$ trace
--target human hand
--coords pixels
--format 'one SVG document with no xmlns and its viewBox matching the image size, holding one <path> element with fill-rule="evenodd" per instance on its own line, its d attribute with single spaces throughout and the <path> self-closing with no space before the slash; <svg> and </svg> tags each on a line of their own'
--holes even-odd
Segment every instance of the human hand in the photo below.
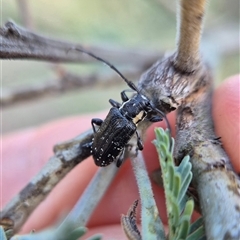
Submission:
<svg viewBox="0 0 240 240">
<path fill-rule="evenodd" d="M 58 142 L 75 137 L 79 133 L 91 128 L 91 118 L 96 117 L 104 118 L 106 112 L 97 115 L 97 114 L 69 118 L 53 122 L 40 127 L 26 130 L 3 137 L 2 157 L 3 161 L 3 177 L 2 175 L 3 205 L 20 190 L 41 168 L 52 154 L 52 146 Z M 114 239 L 124 239 L 124 234 L 119 223 L 121 213 L 126 214 L 133 201 L 139 198 L 135 178 L 133 174 L 130 162 L 128 160 L 120 169 L 116 177 L 94 213 L 89 224 L 89 234 L 102 233 L 109 238 L 114 236 Z M 68 212 L 73 206 L 78 199 L 93 176 L 97 169 L 92 159 L 87 159 L 73 169 L 56 187 L 49 195 L 45 201 L 36 209 L 23 228 L 22 232 L 28 232 L 33 229 L 39 230 L 56 222 L 63 212 Z M 239 112 L 240 108 L 239 97 L 239 76 L 234 76 L 227 80 L 215 91 L 213 101 L 213 115 L 217 136 L 221 136 L 223 145 L 229 156 L 236 171 L 240 173 L 239 154 L 240 139 L 239 130 Z M 148 131 L 143 153 L 146 160 L 147 169 L 150 173 L 159 167 L 159 163 L 155 148 L 151 142 L 154 138 L 153 128 L 157 126 L 164 126 L 163 122 L 151 126 Z M 162 189 L 161 189 L 153 183 L 153 189 L 155 197 L 161 217 L 165 223 L 167 222 L 165 211 L 165 202 Z M 174 118 L 175 114 L 171 112 L 168 116 L 171 125 L 174 126 Z"/>
</svg>

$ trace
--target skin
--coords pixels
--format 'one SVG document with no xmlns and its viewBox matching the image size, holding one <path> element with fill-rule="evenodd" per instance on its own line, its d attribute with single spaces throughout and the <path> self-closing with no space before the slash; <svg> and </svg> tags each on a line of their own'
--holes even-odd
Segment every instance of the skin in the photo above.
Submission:
<svg viewBox="0 0 240 240">
<path fill-rule="evenodd" d="M 90 122 L 93 117 L 98 117 L 104 119 L 105 113 L 96 113 L 89 115 L 73 117 L 52 122 L 36 128 L 27 129 L 4 136 L 2 140 L 2 193 L 3 191 L 2 202 L 3 206 L 37 173 L 48 159 L 53 155 L 52 148 L 54 144 L 71 138 L 91 127 Z M 139 199 L 138 192 L 130 162 L 126 161 L 120 169 L 118 174 L 94 213 L 90 222 L 88 225 L 89 229 L 88 236 L 97 233 L 103 233 L 106 239 L 113 237 L 116 239 L 125 239 L 123 232 L 119 223 L 121 214 L 126 214 L 131 204 L 137 199 Z M 33 229 L 39 230 L 48 226 L 56 222 L 63 214 L 68 212 L 73 206 L 81 195 L 86 186 L 93 176 L 97 169 L 92 159 L 90 158 L 85 161 L 76 167 L 64 178 L 34 212 L 22 228 L 21 233 L 26 233 Z M 227 79 L 215 90 L 213 98 L 213 115 L 217 136 L 221 136 L 222 143 L 228 154 L 236 171 L 240 172 L 239 156 L 240 136 L 240 125 L 239 116 L 240 109 L 239 96 L 240 74 Z M 158 168 L 159 164 L 155 148 L 151 142 L 154 138 L 153 127 L 160 126 L 165 127 L 164 121 L 149 128 L 144 146 L 144 155 L 149 173 Z M 166 224 L 166 218 L 163 190 L 153 183 L 153 189 L 161 217 Z M 175 112 L 167 115 L 172 126 L 174 126 Z"/>
</svg>

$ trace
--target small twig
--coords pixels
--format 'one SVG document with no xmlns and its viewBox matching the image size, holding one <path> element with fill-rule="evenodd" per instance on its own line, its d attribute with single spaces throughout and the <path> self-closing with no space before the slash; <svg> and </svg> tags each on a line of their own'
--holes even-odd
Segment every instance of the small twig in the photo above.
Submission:
<svg viewBox="0 0 240 240">
<path fill-rule="evenodd" d="M 2 89 L 2 94 L 0 97 L 0 103 L 2 107 L 8 107 L 13 106 L 20 103 L 50 96 L 61 94 L 71 91 L 76 91 L 74 90 L 85 88 L 93 85 L 95 86 L 98 84 L 102 86 L 109 86 L 109 82 L 113 86 L 122 82 L 116 80 L 117 75 L 114 73 L 106 75 L 98 74 L 91 74 L 82 76 L 63 71 L 63 74 L 61 74 L 60 79 L 50 80 L 40 83 L 33 85 L 26 86 L 13 88 L 9 89 Z M 125 71 L 124 74 L 128 78 L 133 79 L 139 76 L 143 69 L 141 68 L 134 68 L 131 70 Z"/>
<path fill-rule="evenodd" d="M 93 85 L 96 81 L 100 80 L 93 74 L 86 76 L 81 77 L 81 76 L 69 73 L 65 73 L 60 79 L 50 80 L 41 83 L 19 87 L 12 88 L 8 89 L 2 89 L 2 94 L 0 98 L 0 102 L 2 107 L 6 107 L 13 106 L 20 103 L 46 97 L 64 93 L 68 91 L 74 90 L 78 88 L 87 87 Z"/>
<path fill-rule="evenodd" d="M 199 47 L 201 38 L 203 21 L 204 14 L 206 2 L 206 0 L 200 0 L 196 1 L 188 0 L 181 0 L 180 3 L 180 27 L 178 27 L 179 33 L 178 48 L 175 61 L 175 65 L 180 71 L 185 72 L 191 72 L 198 68 L 199 63 L 200 65 L 201 57 L 199 51 Z"/>
<path fill-rule="evenodd" d="M 142 225 L 142 239 L 165 239 L 164 227 L 160 219 L 158 211 L 152 190 L 151 184 L 145 164 L 143 156 L 141 152 L 139 152 L 137 156 L 131 158 L 131 161 L 135 176 L 137 181 L 138 189 L 140 194 L 142 209 L 141 215 Z"/>
<path fill-rule="evenodd" d="M 70 222 L 69 224 L 66 224 L 65 228 L 59 229 L 59 230 L 55 227 L 45 229 L 42 231 L 35 233 L 26 234 L 22 235 L 17 235 L 13 236 L 10 240 L 44 240 L 48 239 L 55 240 L 66 240 L 64 239 L 72 240 L 76 240 L 78 239 L 87 232 L 87 229 L 83 227 L 80 227 L 77 229 L 74 229 Z M 79 236 L 78 237 L 72 236 L 74 237 L 71 236 L 76 230 Z"/>
<path fill-rule="evenodd" d="M 49 61 L 58 62 L 91 62 L 95 61 L 95 60 L 85 55 L 73 50 L 69 51 L 70 49 L 75 48 L 83 48 L 107 59 L 112 62 L 125 64 L 130 63 L 131 65 L 135 65 L 142 66 L 149 62 L 151 63 L 157 60 L 161 55 L 162 57 L 162 52 L 158 52 L 154 51 L 150 52 L 137 49 L 136 50 L 116 49 L 104 48 L 89 46 L 84 46 L 79 44 L 50 39 L 31 32 L 23 28 L 18 26 L 12 22 L 7 22 L 0 30 L 0 58 L 5 59 L 28 59 Z"/>
<path fill-rule="evenodd" d="M 72 169 L 79 163 L 85 159 L 90 155 L 90 145 L 92 138 L 92 130 L 91 130 L 80 135 L 72 140 L 66 142 L 58 145 L 54 147 L 55 154 L 47 163 L 35 177 L 28 183 L 26 187 L 21 190 L 4 208 L 1 213 L 0 225 L 2 225 L 1 222 L 8 223 L 7 229 L 13 229 L 13 234 L 17 232 L 25 222 L 28 217 L 37 206 L 45 199 L 48 194 L 63 177 Z"/>
<path fill-rule="evenodd" d="M 57 40 L 49 39 L 33 33 L 27 30 L 22 28 L 11 22 L 7 22 L 4 27 L 0 29 L 0 58 L 23 59 L 27 59 L 42 60 L 60 62 L 89 62 L 96 61 L 85 54 L 81 54 L 77 51 L 69 51 L 69 49 L 84 47 L 75 43 L 62 42 Z M 32 86 L 7 90 L 3 90 L 3 93 L 1 97 L 2 106 L 5 107 L 23 101 L 49 95 L 53 93 L 59 93 L 68 90 L 75 89 L 84 85 L 89 85 L 101 80 L 101 77 L 92 75 L 91 76 L 83 77 L 76 76 L 72 74 L 66 73 L 58 80 Z M 136 50 L 128 50 L 116 49 L 112 50 L 101 48 L 84 46 L 89 50 L 104 58 L 119 63 L 127 64 L 128 62 L 132 66 L 136 66 L 124 73 L 128 77 L 132 78 L 137 76 L 159 58 L 163 53 L 152 52 L 152 53 Z M 110 76 L 107 76 L 107 81 L 114 78 L 114 73 Z"/>
<path fill-rule="evenodd" d="M 99 168 L 97 172 L 87 187 L 79 200 L 71 211 L 67 217 L 59 227 L 59 229 L 63 228 L 64 230 L 66 224 L 71 223 L 71 226 L 76 227 L 82 226 L 86 226 L 93 212 L 105 193 L 115 176 L 118 170 L 118 169 L 115 164 L 111 164 L 108 166 L 103 168 Z"/>
</svg>

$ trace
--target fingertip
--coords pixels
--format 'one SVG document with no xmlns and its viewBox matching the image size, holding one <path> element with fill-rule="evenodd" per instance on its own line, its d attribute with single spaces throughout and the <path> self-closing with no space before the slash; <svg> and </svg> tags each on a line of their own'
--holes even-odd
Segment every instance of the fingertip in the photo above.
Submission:
<svg viewBox="0 0 240 240">
<path fill-rule="evenodd" d="M 215 91 L 213 97 L 213 116 L 215 127 L 216 134 L 221 137 L 222 142 L 224 148 L 229 156 L 234 167 L 237 172 L 240 172 L 240 166 L 239 162 L 240 150 L 240 106 L 239 90 L 240 86 L 240 75 L 235 75 L 225 80 Z"/>
</svg>

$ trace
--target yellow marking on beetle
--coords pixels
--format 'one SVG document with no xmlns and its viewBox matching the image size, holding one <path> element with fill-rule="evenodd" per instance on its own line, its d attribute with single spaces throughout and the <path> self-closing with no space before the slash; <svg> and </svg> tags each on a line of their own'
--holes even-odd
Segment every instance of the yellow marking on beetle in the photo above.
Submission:
<svg viewBox="0 0 240 240">
<path fill-rule="evenodd" d="M 145 116 L 145 112 L 143 110 L 138 113 L 140 114 L 138 114 L 132 119 L 134 124 L 138 125 L 137 124 L 137 123 L 143 120 Z"/>
</svg>

